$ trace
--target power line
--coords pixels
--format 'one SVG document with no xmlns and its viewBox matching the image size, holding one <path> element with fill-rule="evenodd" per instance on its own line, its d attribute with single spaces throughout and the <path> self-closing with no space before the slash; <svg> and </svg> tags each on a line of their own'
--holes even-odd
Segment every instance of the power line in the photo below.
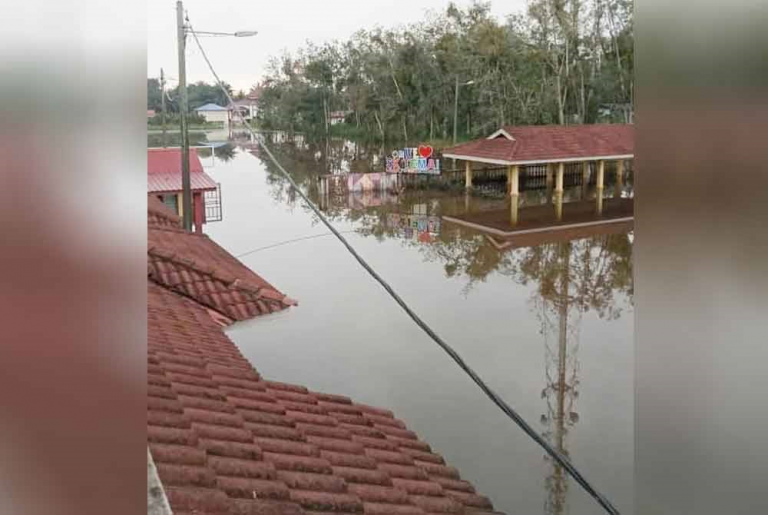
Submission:
<svg viewBox="0 0 768 515">
<path fill-rule="evenodd" d="M 301 241 L 313 239 L 328 236 L 335 234 L 328 232 L 314 235 L 310 235 L 293 239 L 283 241 L 248 251 L 241 254 L 234 256 L 238 258 L 242 257 L 265 250 Z M 351 230 L 349 231 L 343 231 L 342 234 L 356 233 L 356 230 Z"/>
<path fill-rule="evenodd" d="M 358 262 L 385 290 L 415 323 L 436 343 L 440 346 L 492 401 L 530 437 L 537 443 L 556 461 L 611 515 L 620 515 L 618 511 L 609 500 L 592 486 L 571 463 L 569 459 L 553 448 L 510 406 L 486 384 L 484 380 L 465 362 L 463 358 L 428 325 L 421 319 L 399 295 L 357 252 L 338 230 L 330 222 L 302 190 L 289 173 L 275 157 L 260 135 L 255 132 L 239 111 L 235 110 L 241 121 L 274 164 L 308 206 L 338 239 Z M 222 90 L 231 104 L 233 100 L 213 67 L 194 30 L 187 16 L 187 26 L 218 85 Z"/>
</svg>

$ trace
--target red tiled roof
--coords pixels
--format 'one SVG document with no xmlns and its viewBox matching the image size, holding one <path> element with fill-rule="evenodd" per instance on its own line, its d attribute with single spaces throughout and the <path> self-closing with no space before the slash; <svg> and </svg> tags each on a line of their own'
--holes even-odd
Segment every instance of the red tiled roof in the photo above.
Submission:
<svg viewBox="0 0 768 515">
<path fill-rule="evenodd" d="M 314 514 L 346 513 L 421 515 L 429 513 L 475 513 L 493 510 L 489 499 L 476 493 L 471 485 L 389 411 L 352 402 L 349 398 L 310 391 L 300 386 L 264 380 L 202 307 L 150 281 L 148 289 L 148 445 L 174 514 Z"/>
<path fill-rule="evenodd" d="M 176 192 L 182 190 L 181 169 L 181 150 L 176 148 L 161 148 L 159 149 L 148 149 L 147 167 L 148 173 L 148 192 Z M 190 165 L 191 190 L 215 190 L 217 186 L 216 182 L 205 173 L 201 162 L 195 149 L 189 149 Z"/>
<path fill-rule="evenodd" d="M 204 234 L 186 232 L 177 226 L 163 226 L 150 224 L 148 231 L 148 277 L 157 283 L 190 298 L 232 320 L 242 320 L 282 310 L 296 303 L 248 268 Z"/>
<path fill-rule="evenodd" d="M 629 157 L 634 155 L 634 126 L 630 124 L 596 124 L 594 125 L 551 126 L 507 126 L 502 130 L 507 134 L 502 134 L 499 130 L 492 139 L 487 138 L 473 141 L 443 150 L 443 156 L 449 158 L 464 159 L 499 164 L 525 164 L 555 162 L 566 160 Z"/>
<path fill-rule="evenodd" d="M 302 386 L 264 380 L 221 329 L 228 323 L 286 307 L 292 302 L 205 235 L 183 231 L 160 203 L 150 198 L 148 233 L 148 446 L 173 514 L 224 515 L 266 514 L 283 515 L 321 514 L 420 515 L 443 513 L 462 514 L 491 512 L 493 506 L 426 444 L 388 410 L 356 403 L 347 397 L 313 392 Z"/>
</svg>

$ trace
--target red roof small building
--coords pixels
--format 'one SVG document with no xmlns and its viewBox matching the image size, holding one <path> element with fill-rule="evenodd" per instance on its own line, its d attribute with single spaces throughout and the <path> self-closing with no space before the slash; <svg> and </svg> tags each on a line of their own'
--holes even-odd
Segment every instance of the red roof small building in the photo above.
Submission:
<svg viewBox="0 0 768 515">
<path fill-rule="evenodd" d="M 183 216 L 181 160 L 181 150 L 177 148 L 150 148 L 148 152 L 147 164 L 148 176 L 148 192 L 154 194 L 160 200 L 176 212 L 179 216 Z M 202 226 L 206 221 L 204 194 L 208 191 L 217 191 L 218 185 L 211 177 L 204 172 L 203 166 L 195 149 L 190 149 L 189 153 L 193 216 L 193 221 L 197 232 L 202 232 Z"/>
<path fill-rule="evenodd" d="M 182 231 L 178 216 L 152 197 L 148 209 L 148 427 L 148 501 L 153 513 L 216 515 L 387 514 L 406 515 L 492 513 L 492 504 L 413 432 L 390 411 L 353 402 L 348 397 L 311 391 L 303 386 L 265 380 L 224 332 L 222 327 L 239 320 L 263 316 L 296 304 L 203 234 Z"/>
<path fill-rule="evenodd" d="M 634 158 L 634 126 L 630 124 L 596 124 L 594 125 L 506 126 L 485 138 L 458 145 L 444 150 L 443 157 L 499 165 L 531 165 L 551 163 L 580 162 L 603 160 L 625 160 Z"/>
</svg>

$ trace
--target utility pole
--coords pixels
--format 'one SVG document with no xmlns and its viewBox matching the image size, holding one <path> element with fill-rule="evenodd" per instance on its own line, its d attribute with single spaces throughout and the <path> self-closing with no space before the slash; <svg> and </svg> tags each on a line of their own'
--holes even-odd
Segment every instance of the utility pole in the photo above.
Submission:
<svg viewBox="0 0 768 515">
<path fill-rule="evenodd" d="M 455 100 L 454 105 L 453 128 L 453 145 L 456 145 L 457 139 L 457 127 L 458 107 L 459 85 L 459 78 L 456 74 L 455 83 Z"/>
<path fill-rule="evenodd" d="M 186 81 L 185 56 L 185 44 L 186 32 L 184 22 L 184 13 L 182 1 L 177 0 L 177 29 L 179 72 L 180 114 L 181 146 L 182 192 L 183 226 L 185 230 L 192 231 L 192 213 L 189 147 L 187 120 L 188 105 Z"/>
<path fill-rule="evenodd" d="M 166 148 L 166 115 L 165 92 L 165 86 L 164 71 L 161 67 L 160 74 L 161 96 L 161 112 L 162 134 L 162 146 Z"/>
</svg>

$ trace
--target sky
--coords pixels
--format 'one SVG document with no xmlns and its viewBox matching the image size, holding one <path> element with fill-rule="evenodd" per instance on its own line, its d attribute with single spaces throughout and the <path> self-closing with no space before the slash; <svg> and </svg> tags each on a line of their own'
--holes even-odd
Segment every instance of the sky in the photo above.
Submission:
<svg viewBox="0 0 768 515">
<path fill-rule="evenodd" d="M 185 0 L 184 4 L 195 30 L 229 32 L 251 30 L 259 31 L 257 36 L 245 38 L 221 37 L 202 38 L 201 42 L 221 79 L 231 84 L 236 91 L 240 89 L 248 91 L 265 73 L 270 57 L 278 55 L 284 50 L 296 51 L 308 40 L 318 44 L 335 39 L 344 40 L 361 28 L 369 29 L 376 26 L 391 27 L 423 19 L 428 10 L 443 10 L 449 5 L 449 0 L 261 0 Z M 177 79 L 178 61 L 176 35 L 176 0 L 147 0 L 147 59 L 148 77 L 158 77 L 160 68 L 164 68 L 166 77 Z M 187 39 L 187 83 L 199 81 L 214 82 L 212 77 L 194 41 Z M 493 0 L 492 13 L 500 19 L 524 9 L 527 0 Z M 460 0 L 454 3 L 465 7 L 470 1 Z M 175 81 L 168 81 L 171 87 L 175 85 Z"/>
</svg>

